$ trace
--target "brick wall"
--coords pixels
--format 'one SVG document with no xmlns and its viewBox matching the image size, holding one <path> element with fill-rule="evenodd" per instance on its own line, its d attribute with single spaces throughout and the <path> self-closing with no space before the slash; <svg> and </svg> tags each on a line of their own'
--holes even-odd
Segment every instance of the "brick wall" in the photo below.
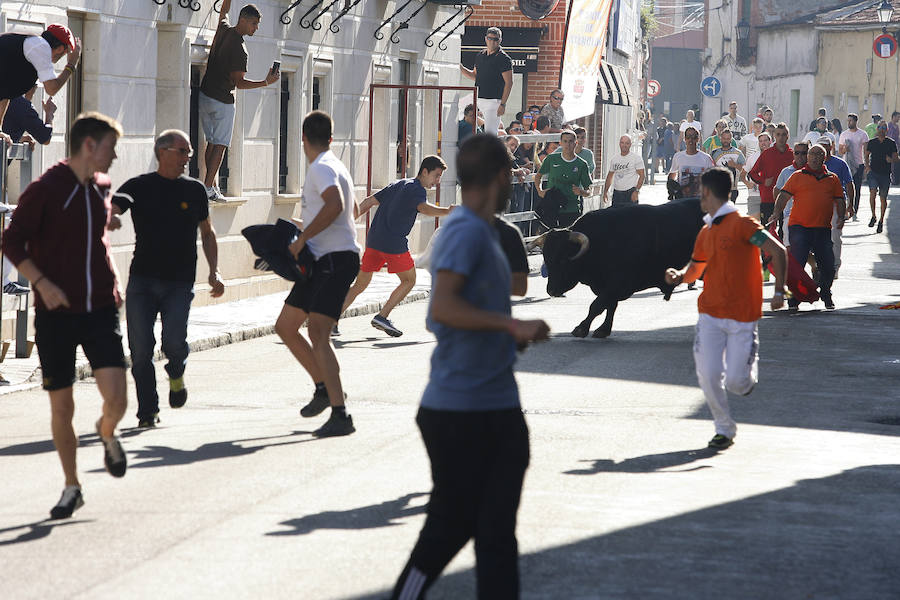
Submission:
<svg viewBox="0 0 900 600">
<path fill-rule="evenodd" d="M 521 13 L 516 3 L 509 0 L 483 0 L 483 5 L 474 7 L 475 12 L 466 24 L 473 26 L 495 27 L 538 28 L 547 27 L 547 32 L 541 38 L 539 49 L 537 72 L 526 74 L 527 104 L 538 104 L 542 106 L 549 101 L 550 92 L 558 87 L 561 63 L 567 5 L 567 0 L 561 0 L 553 12 L 541 21 L 532 20 Z"/>
</svg>

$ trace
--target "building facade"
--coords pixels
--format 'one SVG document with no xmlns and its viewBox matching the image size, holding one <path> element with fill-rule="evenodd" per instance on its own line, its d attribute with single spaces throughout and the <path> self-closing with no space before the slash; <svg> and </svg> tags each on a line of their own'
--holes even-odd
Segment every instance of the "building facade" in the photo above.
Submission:
<svg viewBox="0 0 900 600">
<path fill-rule="evenodd" d="M 289 0 L 257 0 L 263 16 L 256 34 L 245 39 L 249 54 L 248 79 L 263 79 L 274 60 L 281 60 L 281 81 L 267 88 L 236 91 L 235 133 L 220 174 L 220 185 L 228 201 L 210 204 L 211 220 L 218 234 L 220 268 L 227 285 L 223 302 L 286 289 L 288 284 L 276 276 L 253 271 L 250 250 L 239 231 L 249 225 L 298 216 L 306 161 L 301 149 L 300 126 L 304 114 L 317 108 L 331 112 L 335 121 L 333 150 L 352 171 L 358 200 L 366 194 L 369 173 L 374 190 L 387 184 L 402 172 L 399 152 L 404 120 L 407 124 L 409 169 L 413 172 L 424 155 L 437 152 L 439 126 L 445 132 L 443 146 L 455 147 L 457 92 L 446 92 L 440 107 L 436 91 L 410 91 L 405 103 L 399 90 L 375 90 L 373 107 L 368 104 L 370 83 L 454 86 L 460 85 L 458 18 L 436 33 L 433 45 L 425 45 L 426 38 L 457 11 L 439 3 L 366 2 L 353 5 L 319 3 L 313 12 Z M 156 134 L 173 127 L 189 132 L 197 155 L 202 156 L 205 145 L 196 117 L 197 91 L 217 23 L 218 1 L 134 0 L 115 2 L 108 0 L 37 0 L 0 4 L 0 30 L 39 33 L 50 23 L 66 23 L 83 42 L 83 55 L 77 74 L 54 99 L 58 107 L 52 144 L 36 149 L 31 170 L 37 175 L 65 156 L 66 126 L 82 110 L 97 110 L 119 119 L 125 130 L 110 174 L 114 188 L 133 176 L 156 169 L 152 148 Z M 135 237 L 129 217 L 121 230 L 111 233 L 114 257 L 124 278 L 127 274 Z M 211 302 L 206 291 L 206 265 L 201 257 L 198 266 L 196 305 Z M 452 163 L 441 192 L 445 198 L 454 198 Z M 416 243 L 431 233 L 434 220 L 421 222 Z M 234 1 L 229 18 L 233 25 L 244 2 Z M 203 161 L 191 163 L 191 175 L 203 176 Z M 370 139 L 370 108 L 375 114 Z M 365 234 L 365 222 L 359 224 L 361 240 Z M 318 27 L 312 27 L 312 20 L 318 12 Z M 373 148 L 371 169 L 367 158 Z"/>
</svg>

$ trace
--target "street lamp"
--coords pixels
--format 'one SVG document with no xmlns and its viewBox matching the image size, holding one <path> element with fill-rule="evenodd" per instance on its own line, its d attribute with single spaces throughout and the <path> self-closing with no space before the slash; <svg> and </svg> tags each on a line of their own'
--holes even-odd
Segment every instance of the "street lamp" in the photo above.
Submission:
<svg viewBox="0 0 900 600">
<path fill-rule="evenodd" d="M 737 40 L 745 40 L 749 37 L 750 31 L 750 25 L 746 19 L 742 19 L 737 25 L 736 28 Z"/>
<path fill-rule="evenodd" d="M 877 10 L 878 21 L 883 25 L 883 33 L 887 33 L 887 24 L 890 23 L 894 9 L 888 0 L 883 0 L 882 4 Z"/>
</svg>

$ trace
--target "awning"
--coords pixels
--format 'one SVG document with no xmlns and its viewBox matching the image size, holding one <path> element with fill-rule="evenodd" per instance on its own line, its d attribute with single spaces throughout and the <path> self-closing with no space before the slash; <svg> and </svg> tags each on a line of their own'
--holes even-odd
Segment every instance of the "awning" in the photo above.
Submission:
<svg viewBox="0 0 900 600">
<path fill-rule="evenodd" d="M 598 99 L 603 103 L 624 106 L 632 106 L 630 87 L 627 82 L 627 78 L 622 68 L 611 64 L 605 61 L 601 61 L 601 76 L 598 82 Z"/>
<path fill-rule="evenodd" d="M 541 28 L 514 28 L 504 27 L 501 48 L 511 57 L 513 64 L 513 71 L 517 73 L 536 72 L 541 32 Z M 472 68 L 477 54 L 485 49 L 485 35 L 488 28 L 483 26 L 466 26 L 461 41 L 461 62 L 468 68 Z"/>
</svg>

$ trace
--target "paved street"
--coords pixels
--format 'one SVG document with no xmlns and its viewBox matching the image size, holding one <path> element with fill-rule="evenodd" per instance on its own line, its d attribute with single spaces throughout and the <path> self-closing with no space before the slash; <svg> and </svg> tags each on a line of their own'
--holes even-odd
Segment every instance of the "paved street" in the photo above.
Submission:
<svg viewBox="0 0 900 600">
<path fill-rule="evenodd" d="M 900 310 L 878 310 L 878 306 L 900 300 L 900 212 L 891 212 L 883 236 L 866 227 L 867 207 L 860 222 L 846 225 L 842 269 L 834 287 L 836 312 L 805 304 L 800 314 L 768 313 L 761 323 L 760 383 L 750 397 L 731 400 L 739 429 L 735 447 L 716 455 L 704 449 L 714 430 L 695 377 L 691 349 L 697 292 L 680 288 L 669 303 L 651 289 L 620 305 L 610 339 L 575 339 L 568 333 L 586 314 L 591 292 L 582 286 L 557 299 L 547 298 L 541 276 L 532 274 L 528 297 L 514 304 L 515 316 L 548 320 L 553 339 L 521 354 L 517 376 L 531 434 L 532 461 L 526 478 L 518 524 L 524 599 L 636 598 L 841 599 L 898 597 L 900 548 L 896 541 L 900 512 Z M 4 598 L 217 598 L 383 599 L 403 565 L 422 525 L 430 482 L 428 462 L 413 419 L 428 373 L 433 337 L 424 330 L 426 301 L 400 306 L 391 316 L 406 335 L 391 339 L 369 326 L 369 315 L 344 319 L 336 345 L 357 433 L 347 438 L 316 440 L 309 435 L 325 418 L 303 420 L 297 411 L 313 392 L 311 383 L 274 335 L 193 353 L 186 376 L 191 398 L 182 410 L 163 409 L 159 429 L 134 431 L 134 388 L 122 438 L 130 460 L 126 478 L 117 480 L 104 473 L 100 446 L 92 430 L 101 403 L 92 379 L 76 384 L 76 429 L 81 435 L 79 463 L 86 504 L 69 521 L 45 521 L 64 483 L 50 439 L 46 393 L 30 390 L 0 396 L 0 589 Z M 428 598 L 448 600 L 475 597 L 472 544 L 453 561 Z M 641 200 L 663 201 L 664 186 L 660 183 Z M 165 389 L 164 371 L 157 369 L 161 391 Z"/>
</svg>

